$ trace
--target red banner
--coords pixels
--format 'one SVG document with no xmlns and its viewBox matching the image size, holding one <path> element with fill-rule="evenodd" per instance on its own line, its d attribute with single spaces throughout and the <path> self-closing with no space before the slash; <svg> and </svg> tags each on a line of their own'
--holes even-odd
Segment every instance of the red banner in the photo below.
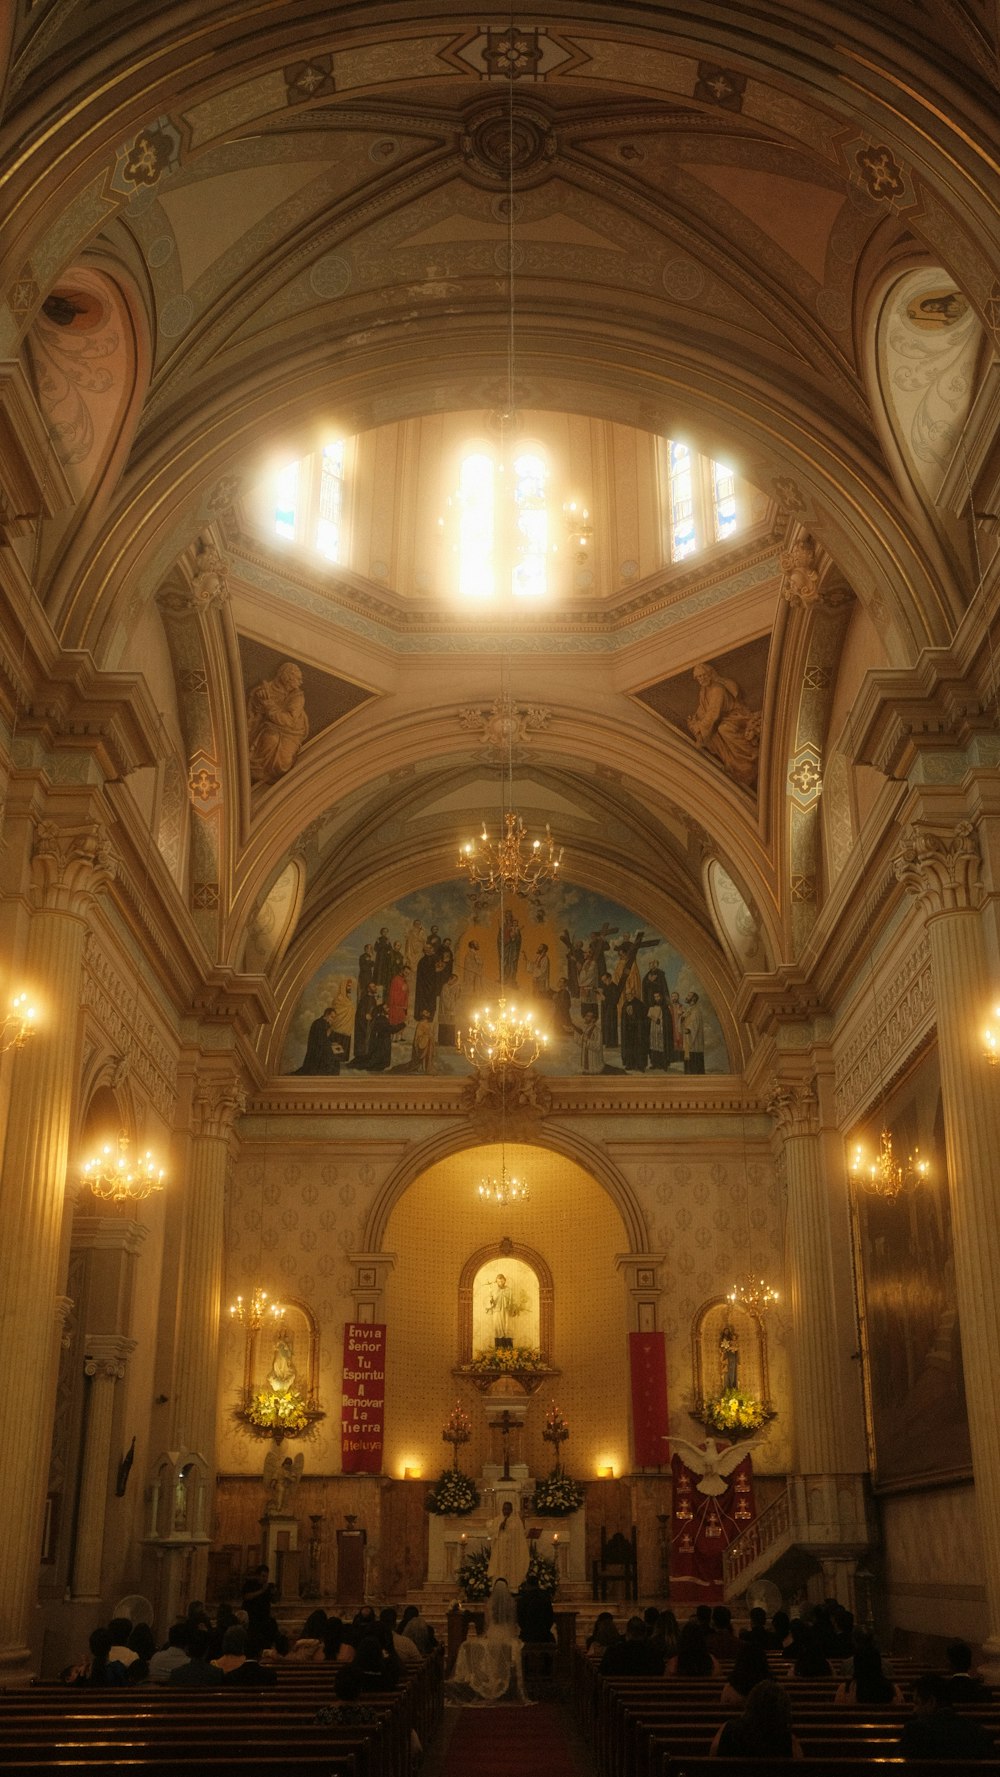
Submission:
<svg viewBox="0 0 1000 1777">
<path fill-rule="evenodd" d="M 670 1587 L 670 1602 L 720 1604 L 723 1600 L 723 1552 L 756 1516 L 753 1489 L 751 1456 L 741 1458 L 728 1476 L 718 1478 L 723 1485 L 721 1493 L 705 1495 L 697 1486 L 705 1477 L 687 1465 L 677 1452 L 672 1458 L 673 1486 Z"/>
<path fill-rule="evenodd" d="M 636 1468 L 661 1467 L 668 1461 L 667 1430 L 667 1391 L 664 1335 L 662 1331 L 629 1333 L 634 1459 Z"/>
<path fill-rule="evenodd" d="M 384 1420 L 386 1328 L 384 1324 L 362 1323 L 345 1323 L 342 1392 L 342 1472 L 378 1474 L 382 1468 Z"/>
</svg>

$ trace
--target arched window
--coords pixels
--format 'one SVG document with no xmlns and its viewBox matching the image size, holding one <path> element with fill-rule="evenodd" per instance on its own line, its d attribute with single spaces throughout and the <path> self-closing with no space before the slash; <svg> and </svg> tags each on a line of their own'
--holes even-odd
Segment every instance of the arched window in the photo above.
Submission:
<svg viewBox="0 0 1000 1777">
<path fill-rule="evenodd" d="M 494 556 L 495 536 L 495 473 L 493 460 L 484 452 L 472 452 L 462 460 L 457 498 L 458 518 L 458 583 L 460 595 L 479 598 L 491 596 L 496 588 Z"/>
<path fill-rule="evenodd" d="M 672 562 L 682 561 L 710 544 L 726 541 L 740 529 L 741 511 L 736 474 L 728 466 L 699 455 L 681 441 L 668 440 L 666 445 L 667 519 L 669 557 Z"/>
<path fill-rule="evenodd" d="M 547 467 L 540 453 L 522 452 L 515 457 L 513 490 L 514 512 L 514 541 L 511 577 L 511 591 L 518 596 L 544 595 L 547 585 L 546 562 L 548 547 L 548 518 L 546 498 Z"/>
<path fill-rule="evenodd" d="M 337 440 L 325 444 L 315 453 L 283 465 L 277 474 L 274 487 L 273 528 L 275 536 L 313 550 L 330 562 L 344 564 L 346 557 L 346 490 L 349 441 Z"/>
<path fill-rule="evenodd" d="M 453 544 L 458 558 L 458 589 L 461 596 L 480 598 L 508 592 L 521 598 L 543 595 L 547 589 L 547 557 L 550 549 L 547 494 L 548 466 L 539 449 L 526 447 L 516 452 L 504 475 L 489 450 L 473 450 L 461 459 L 457 492 L 450 503 L 457 516 L 457 535 Z"/>
</svg>

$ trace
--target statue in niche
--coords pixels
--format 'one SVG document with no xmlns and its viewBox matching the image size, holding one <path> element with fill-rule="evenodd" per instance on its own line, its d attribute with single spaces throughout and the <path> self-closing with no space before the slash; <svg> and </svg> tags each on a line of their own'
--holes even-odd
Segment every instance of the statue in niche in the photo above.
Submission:
<svg viewBox="0 0 1000 1777">
<path fill-rule="evenodd" d="M 512 1333 L 513 1323 L 527 1305 L 524 1292 L 516 1289 L 509 1281 L 505 1273 L 498 1272 L 492 1283 L 487 1285 L 491 1292 L 488 1303 L 488 1312 L 493 1316 L 494 1348 L 511 1348 L 514 1343 Z"/>
<path fill-rule="evenodd" d="M 480 1354 L 517 1346 L 535 1349 L 539 1346 L 540 1324 L 539 1283 L 533 1267 L 501 1247 L 501 1252 L 477 1268 L 472 1290 L 472 1352 Z"/>
<path fill-rule="evenodd" d="M 284 661 L 272 679 L 265 679 L 252 688 L 247 699 L 247 725 L 251 783 L 275 783 L 289 771 L 309 733 L 309 720 L 306 712 L 301 669 L 294 662 Z"/>
<path fill-rule="evenodd" d="M 721 1387 L 725 1391 L 738 1389 L 739 1352 L 739 1344 L 736 1332 L 732 1325 L 727 1323 L 722 1329 L 719 1338 L 720 1377 Z"/>
<path fill-rule="evenodd" d="M 274 1394 L 278 1395 L 286 1393 L 293 1387 L 296 1377 L 291 1340 L 286 1324 L 282 1322 L 276 1337 L 271 1367 L 267 1379 L 268 1385 Z"/>
</svg>

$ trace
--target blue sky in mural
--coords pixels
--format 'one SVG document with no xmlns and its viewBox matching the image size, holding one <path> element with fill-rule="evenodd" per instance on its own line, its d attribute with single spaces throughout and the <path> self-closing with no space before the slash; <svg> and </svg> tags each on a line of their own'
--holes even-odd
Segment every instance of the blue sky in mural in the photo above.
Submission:
<svg viewBox="0 0 1000 1777">
<path fill-rule="evenodd" d="M 556 1075 L 588 1073 L 680 1075 L 685 1072 L 727 1072 L 729 1065 L 721 1027 L 697 975 L 663 934 L 618 903 L 568 882 L 560 882 L 545 895 L 542 920 L 521 900 L 508 910 L 504 990 L 508 1001 L 530 1010 L 550 1038 L 538 1071 Z M 474 1008 L 496 1003 L 500 990 L 500 915 L 495 902 L 476 916 L 464 885 L 450 881 L 413 893 L 365 918 L 336 948 L 305 988 L 290 1026 L 283 1058 L 284 1070 L 315 1072 L 326 1072 L 320 1033 L 309 1034 L 327 1006 L 334 1006 L 332 1039 L 349 1071 L 466 1074 L 471 1070 L 455 1042 Z M 359 1023 L 356 1017 L 359 980 L 370 1015 Z M 418 1026 L 417 1013 L 430 1013 Z"/>
</svg>

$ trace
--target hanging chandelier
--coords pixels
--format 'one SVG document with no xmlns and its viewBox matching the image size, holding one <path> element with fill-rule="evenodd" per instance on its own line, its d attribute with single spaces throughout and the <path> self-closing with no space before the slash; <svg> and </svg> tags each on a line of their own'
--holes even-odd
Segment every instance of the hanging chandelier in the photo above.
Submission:
<svg viewBox="0 0 1000 1777">
<path fill-rule="evenodd" d="M 123 1131 L 114 1146 L 109 1142 L 104 1143 L 98 1153 L 86 1162 L 82 1169 L 82 1183 L 88 1186 L 98 1199 L 114 1202 L 140 1201 L 162 1188 L 166 1174 L 159 1166 L 150 1150 L 132 1160 L 129 1153 L 130 1141 Z"/>
<path fill-rule="evenodd" d="M 727 1295 L 727 1301 L 733 1306 L 742 1309 L 759 1318 L 772 1306 L 780 1300 L 779 1292 L 762 1279 L 749 1272 L 736 1282 Z"/>
<path fill-rule="evenodd" d="M 256 1332 L 265 1321 L 274 1323 L 281 1320 L 285 1310 L 280 1303 L 271 1300 L 267 1291 L 255 1284 L 248 1298 L 238 1294 L 229 1308 L 229 1315 L 232 1323 L 243 1325 L 249 1332 Z"/>
<path fill-rule="evenodd" d="M 484 1178 L 478 1186 L 478 1196 L 482 1202 L 503 1209 L 525 1203 L 529 1200 L 529 1191 L 527 1183 L 514 1176 L 508 1176 L 502 1162 L 500 1177 Z"/>
<path fill-rule="evenodd" d="M 485 822 L 479 840 L 465 842 L 459 849 L 458 866 L 467 874 L 478 898 L 499 894 L 536 901 L 542 886 L 555 880 L 562 860 L 563 848 L 557 848 L 550 826 L 546 822 L 544 839 L 529 840 L 526 826 L 520 814 L 508 807 L 503 816 L 505 831 L 495 839 L 491 838 Z"/>
<path fill-rule="evenodd" d="M 472 1012 L 471 1023 L 465 1033 L 456 1033 L 459 1046 L 470 1062 L 482 1073 L 505 1075 L 509 1068 L 525 1070 L 531 1067 L 547 1043 L 547 1035 L 534 1027 L 532 1012 L 522 1013 L 501 998 L 494 1014 L 489 1007 Z"/>
<path fill-rule="evenodd" d="M 37 1010 L 29 1001 L 27 993 L 23 992 L 11 999 L 9 1013 L 0 1025 L 0 1053 L 22 1049 L 28 1040 L 35 1035 L 36 1027 Z"/>
<path fill-rule="evenodd" d="M 891 1133 L 883 1125 L 877 1157 L 867 1162 L 861 1145 L 857 1145 L 850 1169 L 850 1177 L 867 1192 L 893 1201 L 903 1194 L 913 1190 L 930 1176 L 930 1162 L 920 1157 L 919 1147 L 908 1156 L 905 1164 L 896 1160 L 893 1154 Z"/>
</svg>

